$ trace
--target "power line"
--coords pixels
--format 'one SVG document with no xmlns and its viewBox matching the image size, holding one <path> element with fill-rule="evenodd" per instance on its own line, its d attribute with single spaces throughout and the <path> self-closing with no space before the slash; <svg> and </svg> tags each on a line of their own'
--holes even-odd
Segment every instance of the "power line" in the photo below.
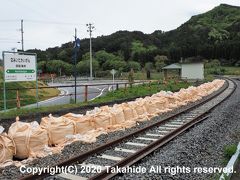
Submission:
<svg viewBox="0 0 240 180">
<path fill-rule="evenodd" d="M 84 26 L 85 24 L 80 23 L 76 22 L 67 22 L 53 21 L 38 20 L 25 19 L 26 22 L 35 23 L 50 24 L 66 25 L 80 25 Z"/>
<path fill-rule="evenodd" d="M 14 40 L 14 41 L 18 39 L 8 38 L 0 38 L 0 40 Z"/>
<path fill-rule="evenodd" d="M 42 12 L 32 8 L 33 7 L 29 6 L 29 3 L 25 4 L 21 1 L 22 2 L 18 2 L 17 0 L 10 0 L 12 1 L 8 1 L 16 5 L 17 6 L 21 7 L 25 9 L 27 9 L 35 13 L 36 14 L 40 15 L 41 16 L 45 16 L 47 18 L 46 14 L 44 13 L 42 13 Z"/>
<path fill-rule="evenodd" d="M 7 23 L 12 22 L 16 22 L 20 20 L 18 19 L 0 19 L 0 22 Z"/>
<path fill-rule="evenodd" d="M 0 43 L 5 43 L 16 44 L 18 42 L 5 41 L 0 41 Z"/>
</svg>

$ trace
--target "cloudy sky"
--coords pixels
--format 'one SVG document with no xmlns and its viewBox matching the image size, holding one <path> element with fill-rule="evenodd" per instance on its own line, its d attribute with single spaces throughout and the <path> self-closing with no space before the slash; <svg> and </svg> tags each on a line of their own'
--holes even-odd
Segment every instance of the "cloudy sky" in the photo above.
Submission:
<svg viewBox="0 0 240 180">
<path fill-rule="evenodd" d="M 77 27 L 79 38 L 85 38 L 89 36 L 87 32 L 86 23 L 92 22 L 96 28 L 93 33 L 94 38 L 101 35 L 107 35 L 119 30 L 127 30 L 131 31 L 136 30 L 146 33 L 151 33 L 156 30 L 169 31 L 179 26 L 186 21 L 193 15 L 206 12 L 222 3 L 233 5 L 240 6 L 240 0 L 159 0 L 0 0 L 1 4 L 0 9 L 0 52 L 4 50 L 10 50 L 13 48 L 21 48 L 20 42 L 21 38 L 20 29 L 20 20 L 23 19 L 24 23 L 24 41 L 25 50 L 34 48 L 41 49 L 45 49 L 51 47 L 59 46 L 63 43 L 73 40 L 74 28 Z"/>
</svg>

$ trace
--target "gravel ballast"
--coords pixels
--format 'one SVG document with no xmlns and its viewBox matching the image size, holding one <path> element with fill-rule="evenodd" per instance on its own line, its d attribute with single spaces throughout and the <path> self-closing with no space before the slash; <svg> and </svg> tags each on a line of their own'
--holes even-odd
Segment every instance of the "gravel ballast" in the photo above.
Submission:
<svg viewBox="0 0 240 180">
<path fill-rule="evenodd" d="M 80 142 L 75 142 L 65 147 L 61 154 L 56 154 L 42 158 L 36 159 L 30 163 L 29 162 L 29 166 L 40 167 L 45 167 L 55 165 L 55 164 L 74 156 L 79 155 L 79 154 L 98 146 L 101 145 L 105 144 L 107 142 L 117 139 L 122 136 L 130 133 L 136 130 L 147 126 L 157 121 L 161 120 L 165 117 L 182 110 L 194 104 L 195 103 L 192 103 L 188 105 L 174 110 L 168 113 L 162 115 L 158 117 L 154 118 L 150 121 L 140 123 L 139 122 L 137 126 L 130 129 L 126 129 L 125 131 L 119 131 L 110 133 L 107 135 L 101 135 L 98 139 L 96 143 L 90 144 L 84 144 Z M 1 174 L 0 179 L 16 179 L 22 176 L 22 175 L 17 167 L 13 166 L 9 166 L 4 169 Z M 181 143 L 177 143 L 180 147 L 184 145 Z M 130 177 L 133 175 L 129 176 L 129 174 L 126 174 L 126 177 Z M 186 137 L 185 142 L 185 143 L 189 141 Z M 134 175 L 138 178 L 138 173 Z M 172 147 L 171 151 L 169 152 L 174 152 Z M 171 144 L 176 141 L 175 139 L 172 143 L 168 143 Z M 151 161 L 151 165 L 153 163 L 152 159 Z M 238 98 L 233 99 L 236 101 L 237 99 Z M 177 158 L 172 155 L 175 159 Z M 196 135 L 193 137 L 197 137 Z M 142 175 L 139 176 L 140 177 L 142 177 Z M 188 158 L 187 155 L 186 158 Z M 145 173 L 144 176 L 146 175 Z"/>
<path fill-rule="evenodd" d="M 161 179 L 165 180 L 169 179 L 184 180 L 190 179 L 199 180 L 216 178 L 219 174 L 215 173 L 194 173 L 194 168 L 198 167 L 202 168 L 205 167 L 209 168 L 213 167 L 224 167 L 223 161 L 224 157 L 223 152 L 226 145 L 237 143 L 240 137 L 240 115 L 239 111 L 240 99 L 240 82 L 236 81 L 238 86 L 236 90 L 229 99 L 214 109 L 210 114 L 209 118 L 195 126 L 186 132 L 176 138 L 163 147 L 157 150 L 149 156 L 145 157 L 141 162 L 135 164 L 135 167 L 141 166 L 149 170 L 153 167 L 161 166 L 162 170 L 162 173 L 151 173 L 147 172 L 143 174 L 139 173 L 127 173 L 121 176 L 118 176 L 113 179 Z M 175 170 L 179 167 L 183 169 L 183 167 L 190 169 L 190 173 L 184 173 L 179 171 L 175 174 L 174 170 Z M 173 167 L 171 172 L 164 172 L 163 168 L 169 167 Z"/>
</svg>

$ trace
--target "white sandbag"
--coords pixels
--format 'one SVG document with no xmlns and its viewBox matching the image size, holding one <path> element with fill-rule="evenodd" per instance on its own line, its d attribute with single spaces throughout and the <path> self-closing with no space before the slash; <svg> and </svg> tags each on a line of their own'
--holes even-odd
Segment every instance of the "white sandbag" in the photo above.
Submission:
<svg viewBox="0 0 240 180">
<path fill-rule="evenodd" d="M 57 117 L 59 118 L 53 117 L 50 113 L 49 117 L 46 117 L 42 118 L 40 126 L 47 131 L 49 139 L 49 145 L 55 145 L 62 144 L 64 143 L 66 139 L 64 138 L 68 135 L 72 135 L 76 133 L 75 124 L 75 122 L 67 118 L 63 117 Z"/>
<path fill-rule="evenodd" d="M 130 120 L 126 121 L 123 123 L 122 124 L 123 127 L 127 128 L 131 128 L 136 126 L 136 121 L 134 120 Z"/>
<path fill-rule="evenodd" d="M 119 105 L 116 105 L 120 108 L 122 108 L 124 115 L 126 121 L 136 121 L 138 117 L 137 112 L 133 109 L 126 103 L 123 103 Z"/>
<path fill-rule="evenodd" d="M 113 124 L 120 124 L 124 122 L 125 122 L 125 118 L 124 113 L 122 107 L 118 106 L 118 107 L 115 106 L 111 108 L 107 111 L 112 114 L 113 118 Z"/>
<path fill-rule="evenodd" d="M 149 114 L 146 109 L 144 105 L 143 99 L 141 98 L 139 98 L 135 101 L 129 102 L 128 104 L 137 114 L 138 118 L 135 120 L 140 122 L 144 121 L 151 120 L 149 119 L 153 116 Z"/>
<path fill-rule="evenodd" d="M 8 133 L 3 133 L 4 129 L 1 125 L 0 128 L 0 163 L 3 163 L 7 161 L 12 160 L 13 156 L 16 152 L 16 148 L 14 142 L 11 137 L 6 134 Z"/>
<path fill-rule="evenodd" d="M 48 138 L 47 131 L 44 129 L 35 121 L 31 123 L 20 122 L 18 118 L 17 117 L 17 121 L 11 125 L 9 129 L 8 134 L 14 141 L 16 148 L 16 154 L 15 156 L 20 159 L 22 159 L 30 157 L 41 157 L 45 155 L 44 152 L 44 148 L 48 143 Z"/>
<path fill-rule="evenodd" d="M 125 130 L 125 124 L 124 126 L 125 122 L 124 122 L 120 124 L 111 125 L 107 127 L 106 131 L 109 132 L 113 132 L 123 130 Z"/>
<path fill-rule="evenodd" d="M 84 143 L 95 143 L 97 141 L 97 137 L 101 135 L 102 134 L 107 134 L 107 131 L 106 130 L 102 128 L 99 128 L 95 130 L 89 130 L 87 134 L 83 134 L 69 135 L 66 136 L 66 145 L 71 143 L 75 141 L 80 141 Z"/>
<path fill-rule="evenodd" d="M 112 115 L 110 113 L 106 112 L 102 112 L 94 114 L 91 115 L 93 119 L 94 128 L 96 129 L 98 128 L 102 128 L 107 129 L 109 125 L 110 126 L 113 125 L 114 120 Z"/>
<path fill-rule="evenodd" d="M 93 119 L 93 117 L 89 115 L 86 115 L 78 114 L 69 113 L 63 116 L 63 117 L 67 118 L 75 122 L 76 132 L 78 134 L 82 134 L 87 132 L 87 131 L 95 129 Z"/>
<path fill-rule="evenodd" d="M 102 112 L 100 111 L 102 110 L 98 107 L 95 107 L 94 109 L 86 112 L 86 115 L 90 115 L 94 114 Z"/>
</svg>

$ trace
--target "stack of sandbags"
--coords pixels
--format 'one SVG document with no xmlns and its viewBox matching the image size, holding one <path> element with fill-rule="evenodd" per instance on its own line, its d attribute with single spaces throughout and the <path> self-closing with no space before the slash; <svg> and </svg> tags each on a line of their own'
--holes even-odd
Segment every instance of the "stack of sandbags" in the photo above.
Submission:
<svg viewBox="0 0 240 180">
<path fill-rule="evenodd" d="M 108 106 L 102 106 L 99 108 L 100 107 L 95 107 L 93 110 L 85 112 L 87 113 L 85 114 L 89 116 L 93 119 L 93 123 L 94 129 L 102 128 L 108 131 L 109 132 L 114 131 L 120 128 L 121 129 L 122 127 L 120 125 L 116 124 L 115 118 L 113 114 L 111 113 L 110 112 L 112 108 Z"/>
<path fill-rule="evenodd" d="M 151 101 L 154 102 L 158 110 L 158 114 L 164 113 L 170 111 L 172 110 L 169 108 L 169 103 L 168 98 L 164 97 L 155 96 L 151 96 Z"/>
<path fill-rule="evenodd" d="M 40 122 L 41 127 L 47 131 L 48 137 L 49 139 L 48 144 L 51 145 L 57 145 L 62 144 L 65 142 L 67 134 L 68 135 L 72 135 L 76 133 L 75 124 L 75 122 L 69 119 L 62 116 L 63 117 L 57 117 L 59 118 L 53 117 L 50 113 L 49 117 L 46 117 L 42 118 L 41 123 Z"/>
<path fill-rule="evenodd" d="M 223 80 L 221 80 L 217 79 L 213 81 L 212 85 L 215 91 L 221 87 L 223 86 L 225 81 Z"/>
<path fill-rule="evenodd" d="M 199 95 L 199 91 L 198 91 L 197 87 L 190 86 L 187 90 L 188 90 L 188 93 L 192 96 L 192 100 L 195 101 L 202 99 L 201 95 Z"/>
<path fill-rule="evenodd" d="M 67 118 L 75 122 L 76 132 L 78 134 L 83 134 L 91 130 L 95 129 L 94 123 L 93 121 L 93 117 L 89 115 L 86 115 L 78 114 L 69 113 L 63 116 L 63 117 Z"/>
<path fill-rule="evenodd" d="M 222 87 L 225 81 L 223 80 L 216 79 L 215 81 L 214 79 L 214 81 L 202 84 L 201 85 L 197 87 L 200 91 L 201 96 L 202 95 L 206 95 L 205 96 L 210 94 L 217 90 L 221 87 Z"/>
<path fill-rule="evenodd" d="M 68 135 L 66 137 L 67 139 L 66 144 L 69 144 L 75 141 L 80 141 L 84 143 L 93 143 L 97 141 L 97 139 L 96 138 L 102 134 L 107 134 L 107 131 L 106 130 L 102 128 L 99 128 L 95 130 L 90 130 L 86 133 L 84 134 Z"/>
<path fill-rule="evenodd" d="M 40 157 L 44 156 L 44 149 L 48 144 L 48 136 L 47 131 L 40 126 L 39 125 L 36 121 L 30 123 L 20 122 L 17 116 L 16 122 L 11 125 L 9 129 L 8 134 L 14 141 L 16 148 L 16 154 L 15 156 L 20 159 L 24 159 L 30 157 Z"/>
<path fill-rule="evenodd" d="M 96 114 L 102 111 L 103 110 L 98 107 L 95 107 L 94 109 L 86 112 L 86 115 L 89 115 Z"/>
<path fill-rule="evenodd" d="M 168 99 L 169 104 L 168 107 L 168 108 L 173 109 L 177 108 L 181 106 L 186 105 L 186 102 L 181 101 L 181 99 L 178 94 L 174 93 L 171 95 L 164 96 Z"/>
<path fill-rule="evenodd" d="M 126 119 L 126 110 L 124 114 L 124 110 L 122 106 L 120 105 L 113 105 L 113 107 L 108 107 L 104 106 L 104 110 L 103 111 L 108 113 L 111 114 L 112 120 L 112 125 L 110 126 L 108 126 L 108 131 L 123 130 L 125 129 L 123 128 L 128 128 L 132 127 L 136 124 L 135 121 Z"/>
<path fill-rule="evenodd" d="M 108 113 L 111 113 L 113 117 L 113 120 L 114 124 L 121 124 L 125 122 L 126 121 L 125 118 L 124 113 L 122 108 L 119 108 L 115 106 L 111 108 L 110 107 L 108 111 L 110 112 Z"/>
<path fill-rule="evenodd" d="M 124 103 L 120 104 L 115 104 L 113 107 L 117 109 L 121 109 L 123 111 L 124 115 L 124 119 L 127 121 L 131 120 L 134 121 L 138 118 L 138 116 L 135 110 L 130 107 L 127 103 Z"/>
<path fill-rule="evenodd" d="M 203 84 L 199 85 L 201 86 L 196 87 L 198 92 L 198 95 L 202 97 L 206 96 L 210 94 L 210 88 L 209 83 L 205 83 Z"/>
<path fill-rule="evenodd" d="M 149 119 L 153 116 L 151 115 L 147 112 L 147 110 L 144 105 L 143 99 L 141 98 L 139 98 L 134 101 L 128 102 L 129 107 L 133 109 L 135 112 L 136 110 L 137 116 L 138 116 L 137 121 L 144 121 L 151 120 Z"/>
<path fill-rule="evenodd" d="M 122 104 L 114 104 L 113 107 L 109 107 L 108 110 L 104 111 L 110 113 L 112 115 L 112 119 L 113 125 L 108 128 L 111 129 L 116 129 L 123 130 L 125 128 L 129 128 L 135 125 L 136 123 L 137 122 L 133 121 L 132 114 L 132 109 L 127 107 L 126 104 L 123 108 Z"/>
<path fill-rule="evenodd" d="M 86 112 L 86 115 L 91 116 L 93 120 L 94 128 L 96 130 L 100 128 L 102 128 L 106 130 L 108 132 L 110 132 L 118 130 L 123 130 L 125 127 L 123 125 L 125 122 L 125 117 L 122 109 L 117 107 L 102 106 L 101 108 L 96 107 L 92 110 Z"/>
<path fill-rule="evenodd" d="M 144 97 L 146 98 L 142 99 L 143 104 L 148 114 L 150 114 L 152 117 L 158 115 L 158 108 L 155 102 L 151 100 L 153 99 L 150 97 Z"/>
<path fill-rule="evenodd" d="M 13 156 L 16 152 L 16 148 L 14 142 L 11 137 L 6 134 L 8 133 L 3 133 L 4 129 L 1 125 L 0 128 L 0 163 L 3 163 L 7 161 L 12 160 Z"/>
<path fill-rule="evenodd" d="M 95 129 L 101 128 L 108 129 L 108 127 L 114 125 L 114 120 L 113 116 L 108 112 L 106 111 L 102 111 L 94 114 L 89 115 L 91 116 L 93 120 L 93 124 Z"/>
<path fill-rule="evenodd" d="M 103 112 L 107 114 L 111 117 L 112 123 L 111 125 L 107 126 L 107 132 L 110 132 L 119 130 L 123 130 L 128 127 L 128 125 L 126 126 L 125 124 L 126 122 L 123 110 L 122 108 L 114 107 L 116 106 L 111 107 L 107 106 L 103 106 L 99 108 L 103 111 L 101 112 Z"/>
<path fill-rule="evenodd" d="M 193 87 L 190 87 L 186 89 L 179 89 L 181 90 L 175 93 L 174 94 L 180 98 L 181 102 L 187 103 L 197 101 L 199 98 L 199 96 L 197 96 L 196 92 L 195 92 Z"/>
</svg>

